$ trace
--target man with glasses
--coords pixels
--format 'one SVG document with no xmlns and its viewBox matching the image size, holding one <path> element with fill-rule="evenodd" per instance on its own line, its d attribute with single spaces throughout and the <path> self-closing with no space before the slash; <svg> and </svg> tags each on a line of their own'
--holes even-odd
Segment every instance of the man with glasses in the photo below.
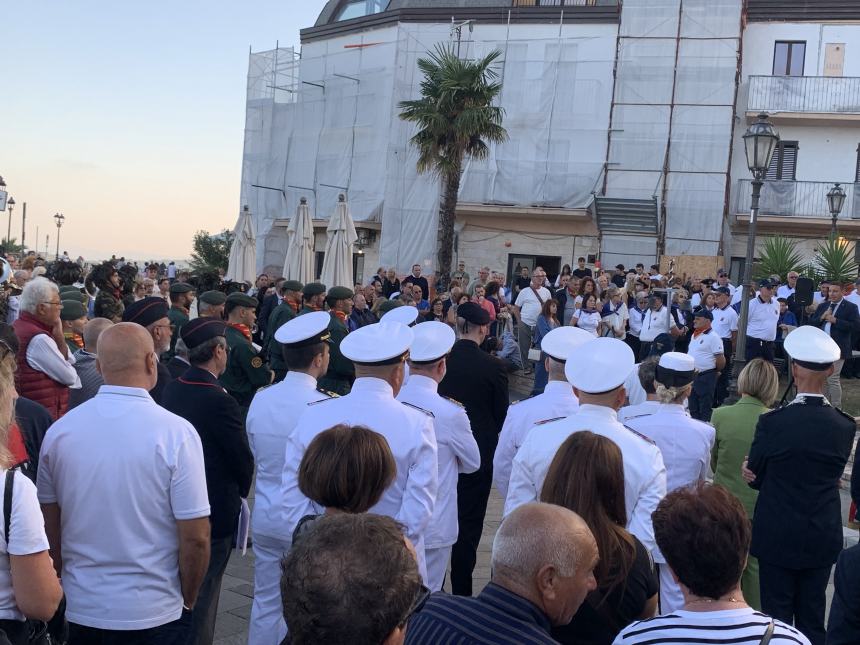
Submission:
<svg viewBox="0 0 860 645">
<path fill-rule="evenodd" d="M 543 286 L 546 279 L 546 272 L 538 266 L 533 272 L 529 286 L 520 291 L 512 308 L 518 319 L 518 339 L 524 370 L 526 374 L 533 372 L 533 365 L 528 359 L 528 355 L 532 342 L 537 321 L 544 303 L 552 297 L 551 293 Z"/>
<path fill-rule="evenodd" d="M 193 424 L 202 441 L 211 523 L 210 560 L 192 615 L 192 624 L 189 644 L 196 645 L 212 644 L 222 579 L 230 556 L 232 541 L 241 507 L 241 499 L 248 496 L 254 472 L 254 461 L 244 429 L 243 417 L 237 402 L 218 385 L 218 376 L 224 372 L 228 358 L 225 322 L 212 318 L 198 318 L 184 325 L 180 337 L 188 349 L 189 367 L 182 376 L 167 386 L 163 399 L 164 408 Z"/>
<path fill-rule="evenodd" d="M 411 618 L 422 609 L 430 592 L 422 585 L 412 546 L 403 535 L 396 521 L 379 514 L 339 514 L 321 516 L 300 538 L 284 560 L 281 593 L 284 614 L 293 643 L 378 643 L 388 645 L 402 645 Z"/>
<path fill-rule="evenodd" d="M 787 275 L 787 283 L 778 287 L 776 294 L 778 298 L 783 298 L 787 299 L 796 292 L 796 285 L 799 274 L 794 271 L 790 271 Z"/>
<path fill-rule="evenodd" d="M 122 321 L 139 324 L 147 330 L 152 338 L 156 353 L 159 357 L 167 351 L 170 346 L 173 328 L 168 317 L 168 311 L 167 304 L 159 297 L 146 297 L 129 305 L 123 310 Z M 160 360 L 157 363 L 157 381 L 155 387 L 148 393 L 157 403 L 161 404 L 165 387 L 173 379 L 165 363 Z"/>
<path fill-rule="evenodd" d="M 22 291 L 19 302 L 20 314 L 13 326 L 20 345 L 17 354 L 18 373 L 17 379 L 20 396 L 31 399 L 45 406 L 55 421 L 68 410 L 69 388 L 80 388 L 80 380 L 74 368 L 75 359 L 70 353 L 65 339 L 60 315 L 63 307 L 57 285 L 42 276 L 29 281 Z"/>
</svg>

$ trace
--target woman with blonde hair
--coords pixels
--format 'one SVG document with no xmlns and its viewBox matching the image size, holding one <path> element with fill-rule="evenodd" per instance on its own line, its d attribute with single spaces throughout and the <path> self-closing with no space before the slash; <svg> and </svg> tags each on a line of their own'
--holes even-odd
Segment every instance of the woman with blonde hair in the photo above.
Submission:
<svg viewBox="0 0 860 645">
<path fill-rule="evenodd" d="M 714 472 L 714 483 L 724 486 L 742 502 L 748 517 L 752 518 L 756 503 L 758 492 L 748 486 L 741 476 L 741 467 L 750 449 L 759 417 L 770 409 L 778 395 L 779 379 L 777 371 L 771 363 L 757 357 L 748 363 L 740 373 L 738 380 L 739 401 L 735 404 L 718 408 L 713 411 L 711 420 L 716 432 L 711 459 L 711 465 Z M 743 594 L 749 605 L 756 609 L 761 609 L 759 589 L 759 569 L 757 559 L 750 555 L 741 580 Z"/>
<path fill-rule="evenodd" d="M 53 617 L 62 598 L 62 590 L 49 554 L 49 547 L 41 511 L 37 498 L 35 486 L 22 472 L 7 470 L 11 459 L 7 446 L 9 430 L 14 420 L 14 406 L 17 396 L 14 382 L 15 354 L 5 341 L 0 341 L 0 471 L 5 491 L 11 492 L 11 508 L 6 508 L 4 499 L 2 535 L 0 542 L 0 628 L 11 643 L 27 643 L 29 630 L 27 619 L 47 621 Z"/>
</svg>

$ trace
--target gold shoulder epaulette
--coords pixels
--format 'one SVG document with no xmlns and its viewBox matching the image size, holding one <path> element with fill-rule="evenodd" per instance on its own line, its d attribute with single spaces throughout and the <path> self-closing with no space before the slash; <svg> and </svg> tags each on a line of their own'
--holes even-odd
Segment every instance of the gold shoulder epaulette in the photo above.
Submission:
<svg viewBox="0 0 860 645">
<path fill-rule="evenodd" d="M 457 400 L 449 397 L 443 397 L 443 398 L 452 403 L 462 408 L 465 408 L 464 404 Z"/>
<path fill-rule="evenodd" d="M 405 405 L 421 412 L 431 417 L 432 418 L 434 418 L 434 414 L 430 411 L 422 408 L 413 404 L 406 402 L 401 402 Z"/>
</svg>

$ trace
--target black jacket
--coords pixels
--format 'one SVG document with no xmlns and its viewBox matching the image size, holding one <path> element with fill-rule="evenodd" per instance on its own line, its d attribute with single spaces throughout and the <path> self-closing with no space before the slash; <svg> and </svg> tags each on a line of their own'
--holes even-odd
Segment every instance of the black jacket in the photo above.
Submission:
<svg viewBox="0 0 860 645">
<path fill-rule="evenodd" d="M 163 405 L 163 400 L 165 388 L 173 379 L 170 371 L 165 363 L 158 361 L 157 364 L 157 382 L 153 389 L 149 391 L 150 395 L 157 404 Z"/>
<path fill-rule="evenodd" d="M 41 446 L 46 433 L 53 422 L 50 412 L 42 404 L 23 397 L 18 397 L 15 404 L 15 418 L 25 445 L 29 460 L 22 472 L 35 482 L 38 468 Z"/>
<path fill-rule="evenodd" d="M 808 397 L 785 407 L 762 415 L 759 419 L 749 454 L 749 469 L 757 475 L 752 487 L 760 491 L 753 518 L 751 554 L 766 562 L 790 569 L 820 568 L 832 565 L 843 547 L 842 519 L 839 482 L 852 448 L 856 425 L 853 418 L 824 403 L 822 397 Z"/>
<path fill-rule="evenodd" d="M 827 631 L 827 645 L 855 645 L 860 642 L 860 545 L 856 545 L 840 553 L 834 575 L 834 591 Z"/>
<path fill-rule="evenodd" d="M 463 404 L 470 422 L 473 433 L 480 450 L 482 463 L 481 468 L 491 468 L 498 437 L 506 416 L 509 403 L 508 378 L 504 364 L 497 358 L 480 349 L 476 342 L 462 339 L 456 341 L 447 360 L 447 372 L 438 389 L 439 394 L 453 399 Z"/>
<path fill-rule="evenodd" d="M 189 363 L 175 356 L 167 362 L 166 366 L 172 378 L 176 379 L 182 376 L 189 367 Z"/>
<path fill-rule="evenodd" d="M 236 400 L 224 390 L 213 375 L 205 370 L 191 366 L 182 377 L 170 383 L 165 390 L 162 405 L 168 410 L 184 418 L 194 426 L 201 438 L 204 456 L 208 495 L 211 508 L 211 533 L 213 538 L 224 537 L 236 531 L 241 498 L 248 496 L 253 476 L 254 462 L 245 431 L 242 413 Z"/>
<path fill-rule="evenodd" d="M 852 333 L 860 333 L 860 315 L 857 305 L 843 298 L 835 312 L 836 322 L 830 325 L 830 337 L 839 345 L 842 359 L 850 358 L 852 354 Z M 823 329 L 826 323 L 821 317 L 829 310 L 829 302 L 822 302 L 817 308 L 809 323 Z"/>
</svg>

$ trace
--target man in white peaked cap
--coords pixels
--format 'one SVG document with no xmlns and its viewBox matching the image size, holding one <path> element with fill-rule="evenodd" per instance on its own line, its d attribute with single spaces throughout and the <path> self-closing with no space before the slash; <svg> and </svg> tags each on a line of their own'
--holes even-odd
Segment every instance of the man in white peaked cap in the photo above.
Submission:
<svg viewBox="0 0 860 645">
<path fill-rule="evenodd" d="M 365 326 L 351 333 L 342 341 L 340 351 L 355 365 L 356 379 L 348 395 L 309 404 L 299 418 L 295 429 L 288 438 L 282 483 L 284 494 L 283 530 L 292 533 L 302 516 L 324 512 L 302 494 L 298 486 L 298 473 L 300 462 L 311 440 L 321 432 L 339 424 L 364 426 L 384 436 L 388 442 L 397 465 L 397 477 L 370 512 L 391 517 L 403 525 L 407 536 L 415 546 L 422 575 L 426 579 L 424 536 L 433 513 L 437 490 L 437 452 L 432 412 L 395 400 L 404 380 L 404 367 L 413 339 L 413 330 L 399 323 L 382 322 Z"/>
<path fill-rule="evenodd" d="M 446 373 L 446 358 L 457 337 L 449 325 L 435 321 L 429 321 L 415 326 L 409 361 L 410 375 L 397 396 L 398 401 L 432 412 L 437 448 L 438 470 L 438 488 L 434 512 L 425 536 L 425 551 L 427 567 L 427 585 L 433 592 L 441 590 L 453 545 L 458 535 L 457 500 L 458 474 L 475 472 L 481 465 L 479 448 L 471 430 L 471 425 L 463 405 L 457 401 L 439 395 L 436 388 Z"/>
<path fill-rule="evenodd" d="M 604 337 L 594 339 L 574 349 L 568 357 L 565 367 L 565 373 L 579 400 L 579 410 L 571 416 L 533 428 L 514 458 L 509 488 L 505 504 L 505 515 L 522 504 L 539 500 L 544 480 L 550 464 L 561 444 L 574 432 L 586 430 L 605 436 L 615 442 L 622 451 L 625 482 L 625 499 L 629 530 L 652 552 L 656 550 L 651 515 L 666 492 L 666 472 L 659 448 L 650 440 L 617 421 L 617 411 L 624 403 L 626 396 L 623 384 L 634 365 L 633 351 L 621 340 Z"/>
<path fill-rule="evenodd" d="M 579 403 L 565 375 L 565 365 L 567 358 L 576 347 L 594 339 L 594 335 L 578 327 L 564 326 L 553 329 L 544 336 L 541 342 L 541 351 L 546 354 L 545 365 L 549 379 L 543 393 L 515 403 L 510 406 L 500 435 L 493 462 L 493 471 L 494 483 L 504 499 L 507 495 L 513 459 L 534 424 L 543 424 L 569 416 L 577 410 Z"/>
<path fill-rule="evenodd" d="M 282 381 L 258 390 L 251 403 L 246 421 L 248 440 L 256 462 L 255 498 L 252 516 L 253 548 L 255 556 L 254 593 L 248 639 L 249 645 L 278 645 L 287 633 L 283 617 L 280 590 L 280 560 L 291 547 L 292 531 L 286 530 L 282 521 L 282 478 L 288 437 L 294 429 L 298 416 L 308 403 L 329 398 L 317 385 L 317 380 L 326 373 L 329 363 L 330 314 L 324 312 L 310 312 L 290 320 L 275 331 L 273 347 L 282 353 L 287 372 Z"/>
</svg>

